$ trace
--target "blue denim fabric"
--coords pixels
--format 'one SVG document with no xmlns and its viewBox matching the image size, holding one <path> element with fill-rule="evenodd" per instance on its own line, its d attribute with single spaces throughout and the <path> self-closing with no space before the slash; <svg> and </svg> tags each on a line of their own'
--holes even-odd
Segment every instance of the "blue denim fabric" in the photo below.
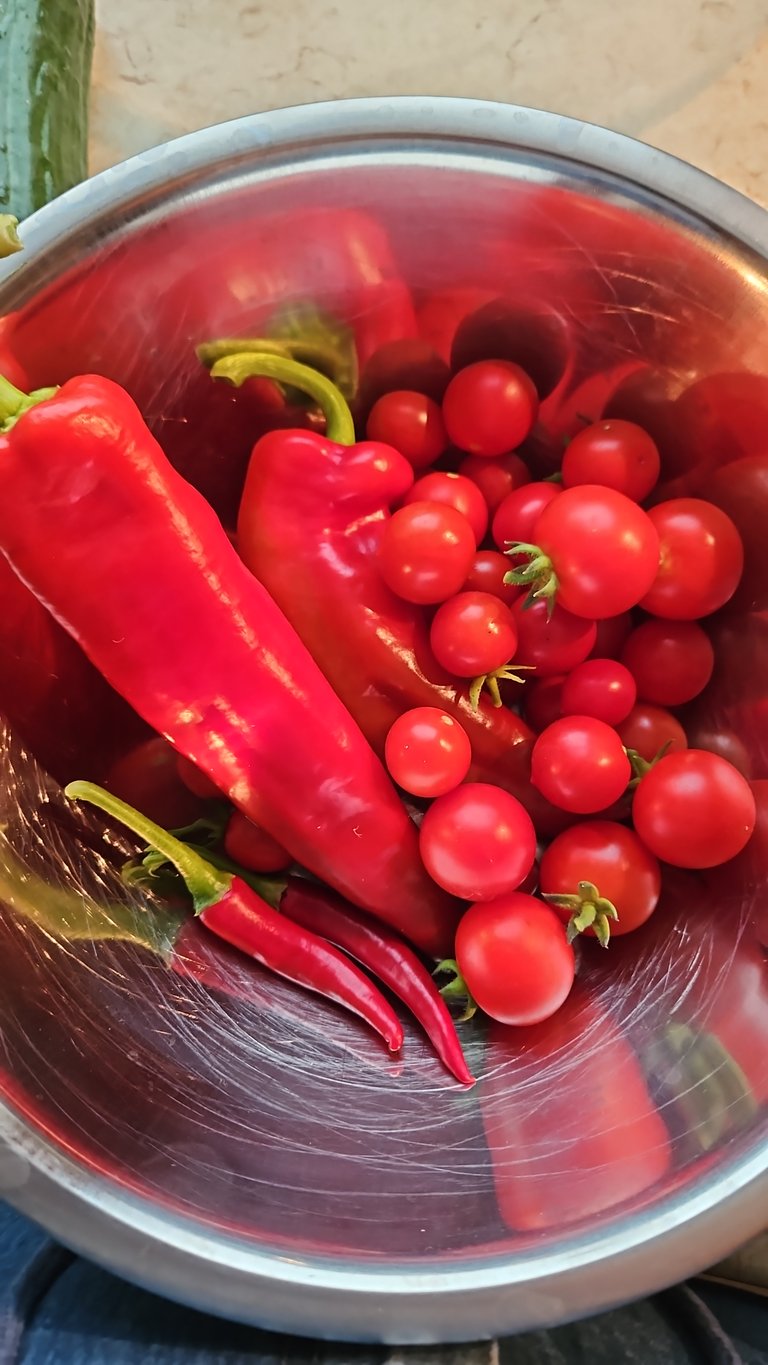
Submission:
<svg viewBox="0 0 768 1365">
<path fill-rule="evenodd" d="M 496 1359 L 494 1346 L 392 1349 L 313 1343 L 259 1332 L 173 1305 L 127 1284 L 61 1248 L 36 1227 L 0 1204 L 0 1365 L 254 1365 L 412 1365 L 488 1365 Z M 768 1303 L 715 1289 L 702 1291 L 683 1286 L 670 1292 L 579 1324 L 509 1339 L 499 1344 L 498 1365 L 768 1365 Z"/>
</svg>

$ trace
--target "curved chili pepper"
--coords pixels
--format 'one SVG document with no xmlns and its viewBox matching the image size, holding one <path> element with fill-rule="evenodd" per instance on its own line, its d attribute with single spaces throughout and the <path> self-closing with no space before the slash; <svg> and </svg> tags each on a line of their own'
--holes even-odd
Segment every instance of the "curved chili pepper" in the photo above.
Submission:
<svg viewBox="0 0 768 1365">
<path fill-rule="evenodd" d="M 386 736 L 394 720 L 407 708 L 434 705 L 459 718 L 471 740 L 473 757 L 470 780 L 497 784 L 516 795 L 536 817 L 541 828 L 559 828 L 562 822 L 530 784 L 531 731 L 514 711 L 495 707 L 485 698 L 474 708 L 465 687 L 441 670 L 430 649 L 427 619 L 421 608 L 397 598 L 384 583 L 377 562 L 380 534 L 391 505 L 400 500 L 413 482 L 413 468 L 393 448 L 366 441 L 352 445 L 354 437 L 346 403 L 330 382 L 317 374 L 311 390 L 326 414 L 326 437 L 297 430 L 268 433 L 254 446 L 239 515 L 238 547 L 245 563 L 278 603 L 378 754 L 383 754 Z M 211 375 L 240 385 L 252 375 L 267 375 L 281 382 L 304 386 L 306 378 L 289 359 L 252 353 L 226 357 L 212 366 Z"/>
<path fill-rule="evenodd" d="M 280 912 L 294 922 L 328 939 L 362 963 L 402 1001 L 421 1024 L 447 1069 L 464 1085 L 474 1085 L 474 1079 L 468 1067 L 449 1011 L 432 977 L 413 951 L 399 938 L 339 900 L 334 894 L 301 878 L 291 877 L 279 901 Z"/>
<path fill-rule="evenodd" d="M 278 974 L 359 1014 L 383 1037 L 391 1051 L 399 1051 L 403 1040 L 402 1027 L 390 1005 L 365 975 L 341 953 L 315 934 L 296 928 L 255 892 L 242 878 L 219 869 L 199 853 L 102 788 L 87 782 L 71 782 L 64 790 L 69 800 L 81 800 L 92 804 L 131 829 L 143 841 L 162 852 L 180 874 L 192 897 L 195 913 L 208 930 Z"/>
<path fill-rule="evenodd" d="M 112 381 L 91 376 L 69 381 L 55 396 L 25 411 L 31 400 L 0 380 L 0 421 L 17 422 L 0 440 L 0 546 L 17 573 L 77 641 L 104 676 L 154 729 L 195 764 L 250 818 L 264 827 L 295 859 L 355 903 L 397 927 L 428 954 L 450 949 L 459 907 L 430 880 L 420 861 L 416 831 L 380 762 L 272 598 L 244 566 L 208 504 L 169 464 L 128 395 Z"/>
</svg>

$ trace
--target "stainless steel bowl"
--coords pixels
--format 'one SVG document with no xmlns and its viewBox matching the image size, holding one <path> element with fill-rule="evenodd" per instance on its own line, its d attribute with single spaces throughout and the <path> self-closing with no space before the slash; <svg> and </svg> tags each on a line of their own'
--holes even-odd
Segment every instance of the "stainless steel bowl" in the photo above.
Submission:
<svg viewBox="0 0 768 1365">
<path fill-rule="evenodd" d="M 190 1304 L 268 1327 L 322 1336 L 395 1342 L 471 1339 L 576 1317 L 640 1295 L 702 1268 L 768 1223 L 768 978 L 760 943 L 768 852 L 764 819 L 750 860 L 718 878 L 672 877 L 665 906 L 646 929 L 602 955 L 584 948 L 584 971 L 594 999 L 529 1054 L 476 1027 L 468 1047 L 482 1080 L 469 1095 L 452 1086 L 414 1031 L 399 1074 L 353 1024 L 265 976 L 261 1001 L 235 1003 L 175 976 L 139 943 L 150 908 L 124 892 L 94 826 L 76 830 L 35 758 L 60 776 L 118 743 L 116 713 L 84 696 L 73 674 L 4 609 L 5 635 L 2 847 L 3 1025 L 0 1192 L 67 1243 L 128 1278 Z M 262 330 L 277 309 L 310 303 L 353 327 L 362 359 L 361 403 L 385 381 L 438 383 L 444 368 L 423 340 L 448 337 L 461 310 L 485 310 L 463 324 L 457 345 L 463 356 L 503 351 L 532 365 L 547 396 L 535 458 L 550 464 L 581 414 L 638 416 L 658 435 L 671 488 L 706 492 L 733 510 L 747 538 L 749 578 L 735 605 L 713 624 L 721 655 L 716 677 L 690 725 L 744 768 L 763 799 L 768 777 L 767 558 L 768 408 L 766 369 L 768 219 L 759 208 L 702 174 L 637 142 L 551 114 L 469 100 L 385 99 L 288 109 L 205 130 L 140 156 L 65 195 L 24 225 L 25 253 L 0 267 L 0 351 L 35 386 L 91 368 L 125 382 L 177 462 L 230 514 L 256 419 L 243 398 L 213 392 L 192 351 L 206 336 Z M 410 307 L 403 280 L 418 305 L 407 346 L 390 345 Z M 351 289 L 345 264 L 352 252 L 363 283 Z"/>
</svg>

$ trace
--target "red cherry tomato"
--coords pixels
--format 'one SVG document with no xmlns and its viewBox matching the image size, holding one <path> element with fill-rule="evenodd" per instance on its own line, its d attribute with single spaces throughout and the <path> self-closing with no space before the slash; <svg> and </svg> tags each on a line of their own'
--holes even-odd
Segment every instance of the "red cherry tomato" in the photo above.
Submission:
<svg viewBox="0 0 768 1365">
<path fill-rule="evenodd" d="M 618 419 L 609 419 L 587 426 L 571 440 L 565 452 L 562 467 L 563 483 L 566 488 L 582 485 L 599 485 L 612 488 L 637 502 L 641 502 L 657 483 L 660 471 L 660 457 L 658 449 L 651 436 L 635 423 Z"/>
<path fill-rule="evenodd" d="M 689 749 L 662 757 L 643 777 L 635 791 L 632 814 L 637 835 L 658 858 L 677 867 L 694 868 L 714 867 L 736 856 L 745 848 L 754 827 L 756 814 L 754 794 L 745 778 L 722 757 L 704 750 Z"/>
<path fill-rule="evenodd" d="M 561 701 L 565 677 L 559 675 L 537 681 L 531 681 L 526 684 L 523 694 L 523 711 L 525 719 L 537 734 L 562 717 Z"/>
<path fill-rule="evenodd" d="M 425 867 L 434 880 L 447 891 L 465 900 L 488 900 L 516 889 L 530 872 L 536 854 L 536 834 L 530 817 L 521 803 L 508 793 L 490 784 L 468 783 L 435 800 L 425 814 L 420 829 L 420 848 Z"/>
<path fill-rule="evenodd" d="M 622 742 L 627 749 L 632 749 L 649 763 L 666 747 L 666 752 L 677 752 L 687 748 L 687 739 L 684 729 L 676 717 L 666 710 L 651 704 L 637 703 L 627 717 L 617 728 Z"/>
<path fill-rule="evenodd" d="M 190 760 L 182 755 L 177 755 L 177 771 L 179 777 L 186 787 L 199 798 L 205 800 L 220 798 L 222 794 L 208 776 L 203 772 Z"/>
<path fill-rule="evenodd" d="M 459 923 L 456 938 L 456 960 L 467 987 L 482 1011 L 505 1025 L 527 1026 L 541 1022 L 556 1012 L 567 998 L 574 981 L 575 961 L 573 950 L 567 942 L 561 920 L 550 908 L 530 895 L 518 892 L 471 906 Z"/>
<path fill-rule="evenodd" d="M 389 589 L 407 601 L 422 604 L 437 603 L 457 593 L 465 581 L 476 551 L 474 534 L 465 517 L 451 507 L 434 503 L 415 503 L 397 510 L 383 526 L 380 544 L 379 562 L 382 575 Z"/>
<path fill-rule="evenodd" d="M 524 596 L 513 605 L 512 612 L 516 624 L 518 640 L 515 663 L 521 666 L 535 667 L 535 679 L 567 672 L 586 659 L 592 648 L 596 633 L 596 623 L 572 615 L 556 604 L 550 617 L 548 604 L 541 600 L 526 607 Z"/>
<path fill-rule="evenodd" d="M 615 727 L 628 716 L 636 700 L 636 687 L 634 678 L 628 668 L 618 661 L 607 659 L 591 658 L 576 666 L 567 678 L 562 689 L 561 706 L 563 715 L 582 715 L 597 718 Z"/>
<path fill-rule="evenodd" d="M 595 644 L 591 653 L 591 657 L 619 659 L 625 642 L 633 627 L 633 618 L 631 612 L 624 612 L 597 622 L 597 630 Z"/>
<path fill-rule="evenodd" d="M 702 628 L 694 622 L 651 619 L 638 626 L 628 637 L 621 658 L 635 679 L 638 697 L 642 700 L 666 706 L 682 705 L 697 696 L 709 682 L 714 668 L 714 651 L 710 639 Z"/>
<path fill-rule="evenodd" d="M 430 630 L 430 641 L 433 652 L 440 666 L 456 677 L 471 678 L 502 668 L 514 655 L 517 644 L 517 633 L 513 614 L 507 606 L 491 594 L 479 592 L 463 592 L 441 604 L 436 611 Z"/>
<path fill-rule="evenodd" d="M 406 712 L 393 723 L 385 741 L 385 761 L 393 780 L 404 790 L 417 797 L 433 799 L 452 791 L 465 779 L 471 763 L 472 755 L 470 742 L 465 730 L 457 720 L 437 707 L 419 707 Z"/>
<path fill-rule="evenodd" d="M 527 484 L 509 493 L 499 505 L 493 518 L 492 527 L 492 536 L 500 551 L 506 552 L 513 542 L 534 543 L 535 529 L 539 519 L 546 507 L 561 495 L 562 489 L 557 483 L 537 482 Z"/>
<path fill-rule="evenodd" d="M 510 567 L 508 558 L 496 550 L 477 551 L 464 586 L 464 591 L 475 591 L 489 593 L 497 597 L 508 606 L 512 606 L 521 596 L 521 590 L 514 585 L 504 583 L 504 579 Z"/>
<path fill-rule="evenodd" d="M 201 803 L 179 776 L 177 765 L 178 754 L 164 738 L 157 736 L 140 743 L 113 763 L 103 780 L 103 785 L 121 799 L 141 811 L 157 823 L 167 827 L 180 827 L 193 822 L 201 813 Z"/>
<path fill-rule="evenodd" d="M 243 867 L 253 871 L 266 873 L 280 871 L 290 866 L 293 860 L 288 852 L 260 826 L 251 821 L 237 809 L 231 815 L 226 828 L 224 839 L 224 850 L 228 857 Z"/>
<path fill-rule="evenodd" d="M 653 615 L 672 620 L 694 620 L 712 613 L 729 601 L 739 584 L 743 568 L 743 546 L 738 531 L 729 517 L 712 503 L 692 498 L 678 498 L 657 505 L 648 512 L 658 535 L 660 551 L 658 572 L 652 585 L 642 598 L 640 605 Z"/>
<path fill-rule="evenodd" d="M 511 362 L 496 360 L 483 360 L 470 365 L 458 372 L 451 380 L 443 398 L 443 417 L 448 436 L 454 445 L 471 454 L 484 457 L 500 456 L 520 445 L 532 429 L 538 410 L 538 396 L 533 382 L 519 366 Z"/>
<path fill-rule="evenodd" d="M 489 513 L 484 497 L 476 484 L 460 474 L 450 472 L 436 471 L 423 476 L 415 482 L 403 500 L 403 506 L 418 502 L 437 503 L 453 507 L 464 516 L 471 526 L 477 543 L 481 542 L 487 530 Z"/>
<path fill-rule="evenodd" d="M 659 563 L 659 538 L 648 514 L 630 499 L 612 489 L 587 485 L 565 490 L 543 511 L 535 529 L 535 543 L 550 560 L 557 579 L 557 602 L 575 615 L 595 620 L 613 616 L 634 606 L 645 596 L 655 579 Z"/>
<path fill-rule="evenodd" d="M 368 439 L 393 446 L 417 469 L 428 467 L 444 452 L 448 444 L 440 406 L 431 398 L 424 394 L 406 390 L 397 390 L 386 393 L 376 401 L 367 419 L 366 432 Z"/>
<path fill-rule="evenodd" d="M 484 497 L 490 512 L 493 513 L 508 494 L 530 482 L 531 476 L 528 467 L 520 456 L 512 451 L 504 455 L 491 459 L 486 457 L 466 456 L 458 466 L 458 472 L 476 483 Z"/>
<path fill-rule="evenodd" d="M 633 831 L 613 821 L 583 821 L 564 831 L 555 838 L 543 855 L 540 867 L 540 890 L 542 895 L 577 895 L 579 882 L 591 882 L 601 897 L 611 902 L 619 918 L 608 922 L 610 937 L 618 936 L 631 932 L 647 921 L 658 903 L 661 887 L 661 872 L 657 858 L 645 847 Z M 568 909 L 554 906 L 565 922 L 574 913 Z M 593 937 L 595 930 L 588 928 L 583 931 Z"/>
<path fill-rule="evenodd" d="M 632 776 L 630 764 L 620 739 L 615 730 L 600 720 L 584 716 L 568 716 L 553 723 L 538 736 L 532 752 L 531 777 L 533 785 L 555 806 L 576 814 L 593 814 L 607 809 L 624 793 Z"/>
</svg>

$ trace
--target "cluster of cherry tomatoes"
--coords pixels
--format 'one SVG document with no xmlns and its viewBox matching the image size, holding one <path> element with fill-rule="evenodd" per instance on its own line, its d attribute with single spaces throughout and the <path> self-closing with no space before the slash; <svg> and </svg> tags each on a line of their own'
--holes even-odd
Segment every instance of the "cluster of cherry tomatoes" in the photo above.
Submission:
<svg viewBox="0 0 768 1365">
<path fill-rule="evenodd" d="M 705 869 L 726 862 L 744 849 L 755 823 L 755 803 L 749 783 L 721 755 L 689 747 L 677 709 L 705 689 L 714 668 L 713 646 L 701 621 L 728 603 L 743 574 L 743 549 L 737 528 L 721 508 L 700 499 L 653 497 L 660 475 L 659 453 L 650 435 L 629 421 L 605 421 L 587 425 L 568 443 L 558 475 L 536 482 L 518 450 L 534 428 L 539 400 L 530 378 L 512 362 L 486 360 L 455 373 L 440 405 L 420 393 L 390 392 L 371 410 L 366 435 L 399 448 L 420 475 L 382 531 L 379 568 L 391 591 L 429 612 L 429 639 L 436 662 L 477 705 L 481 695 L 518 709 L 537 737 L 532 750 L 531 783 L 563 816 L 563 829 L 542 852 L 531 817 L 518 799 L 494 785 L 469 782 L 471 743 L 458 718 L 436 708 L 420 707 L 399 717 L 388 735 L 385 761 L 401 789 L 430 803 L 420 823 L 421 855 L 434 881 L 472 904 L 459 926 L 455 956 L 468 990 L 488 1013 L 506 1023 L 537 1023 L 559 1008 L 575 976 L 572 938 L 582 932 L 607 945 L 610 935 L 631 932 L 649 919 L 660 897 L 663 864 Z"/>
</svg>

